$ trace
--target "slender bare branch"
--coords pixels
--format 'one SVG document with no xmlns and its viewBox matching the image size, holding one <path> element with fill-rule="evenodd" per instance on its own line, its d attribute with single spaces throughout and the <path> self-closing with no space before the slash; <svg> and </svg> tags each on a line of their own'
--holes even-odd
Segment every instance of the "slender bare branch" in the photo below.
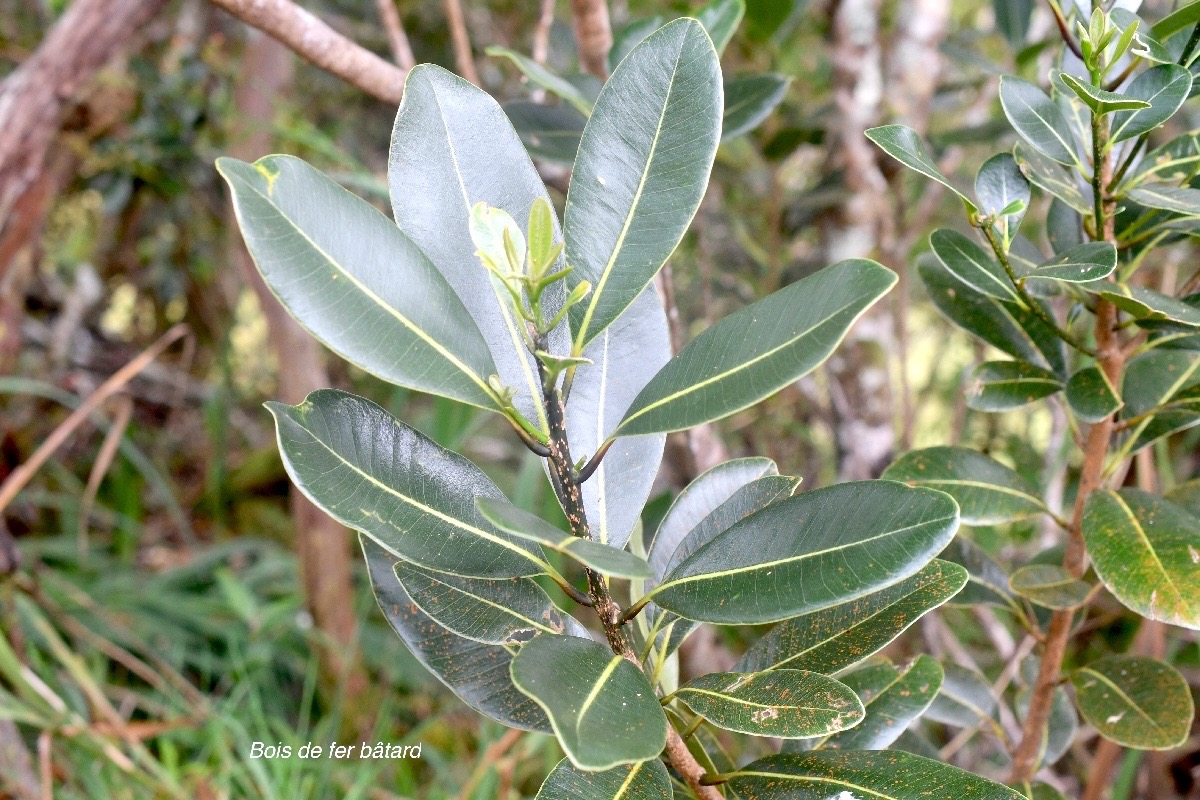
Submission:
<svg viewBox="0 0 1200 800">
<path fill-rule="evenodd" d="M 444 0 L 444 5 L 452 40 L 456 67 L 461 75 L 473 84 L 480 85 L 480 79 L 474 62 L 469 34 L 467 29 L 464 11 L 460 0 Z"/>
<path fill-rule="evenodd" d="M 548 59 L 550 37 L 554 20 L 555 0 L 542 0 L 540 13 L 538 22 L 534 32 L 532 47 L 532 56 L 535 62 L 544 65 Z"/>
<path fill-rule="evenodd" d="M 154 343 L 115 373 L 99 387 L 47 437 L 28 460 L 12 471 L 0 487 L 0 511 L 6 508 L 37 471 L 82 423 L 110 396 L 122 388 L 172 344 L 188 332 L 186 325 L 178 324 L 167 331 Z"/>
<path fill-rule="evenodd" d="M 396 66 L 337 32 L 315 16 L 289 0 L 210 0 L 215 4 L 239 19 L 276 39 L 306 60 L 385 102 L 396 104 L 400 102 L 407 70 Z"/>
<path fill-rule="evenodd" d="M 409 70 L 417 64 L 397 8 L 395 0 L 377 0 L 380 17 L 385 29 L 392 54 L 395 61 L 403 70 Z"/>
</svg>

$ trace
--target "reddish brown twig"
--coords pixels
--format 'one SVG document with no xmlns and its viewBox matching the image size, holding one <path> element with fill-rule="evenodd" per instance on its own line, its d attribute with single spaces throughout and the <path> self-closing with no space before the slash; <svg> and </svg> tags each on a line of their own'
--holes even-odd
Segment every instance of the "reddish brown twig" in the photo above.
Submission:
<svg viewBox="0 0 1200 800">
<path fill-rule="evenodd" d="M 393 57 L 399 67 L 405 70 L 411 70 L 416 64 L 414 55 L 397 8 L 395 0 L 377 0 L 377 5 Z"/>
<path fill-rule="evenodd" d="M 466 25 L 465 15 L 460 0 L 443 0 L 452 41 L 456 67 L 462 76 L 475 85 L 479 85 L 480 81 L 473 57 L 469 34 Z"/>
</svg>

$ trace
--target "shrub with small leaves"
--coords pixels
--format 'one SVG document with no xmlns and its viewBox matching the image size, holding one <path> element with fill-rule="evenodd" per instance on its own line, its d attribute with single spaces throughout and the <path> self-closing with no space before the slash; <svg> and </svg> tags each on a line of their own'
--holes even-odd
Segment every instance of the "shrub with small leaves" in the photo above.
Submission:
<svg viewBox="0 0 1200 800">
<path fill-rule="evenodd" d="M 945 555 L 969 568 L 978 589 L 965 590 L 955 603 L 994 605 L 1011 613 L 1016 629 L 1042 646 L 1019 666 L 1024 687 L 1009 697 L 981 683 L 974 706 L 994 709 L 1013 701 L 1020 720 L 1019 738 L 1003 742 L 1011 763 L 1010 781 L 1032 799 L 1059 795 L 1033 777 L 1063 755 L 1077 733 L 1078 714 L 1104 738 L 1133 749 L 1171 750 L 1185 742 L 1193 721 L 1193 699 L 1187 683 L 1172 665 L 1146 651 L 1106 655 L 1074 643 L 1078 622 L 1106 591 L 1141 624 L 1200 629 L 1200 508 L 1188 483 L 1162 496 L 1145 490 L 1156 482 L 1153 458 L 1137 460 L 1135 482 L 1128 477 L 1134 456 L 1152 447 L 1164 458 L 1169 436 L 1200 423 L 1200 305 L 1196 277 L 1147 285 L 1170 251 L 1198 231 L 1200 154 L 1195 132 L 1158 142 L 1163 128 L 1193 93 L 1193 65 L 1200 53 L 1200 5 L 1188 5 L 1151 27 L 1125 8 L 1096 9 L 1086 17 L 1071 3 L 1068 16 L 1053 2 L 1063 47 L 1047 87 L 1008 74 L 1000 80 L 999 103 L 1018 140 L 1011 153 L 1000 153 L 981 165 L 972 195 L 955 187 L 914 132 L 897 124 L 873 129 L 867 135 L 894 159 L 959 194 L 973 235 L 939 229 L 929 238 L 933 257 L 919 268 L 933 302 L 955 323 L 1007 358 L 980 363 L 969 380 L 967 405 L 986 413 L 1004 413 L 1047 402 L 1059 405 L 1075 435 L 1067 508 L 1061 512 L 1049 502 L 1050 488 L 1035 485 L 992 457 L 966 448 L 938 446 L 902 455 L 883 477 L 945 491 L 958 500 L 964 525 L 1005 525 L 1028 517 L 1048 518 L 1060 541 L 1006 575 L 1003 568 L 961 537 Z M 1080 778 L 1088 797 L 1099 797 L 1111 777 L 1105 767 Z M 1037 199 L 1045 219 L 1030 218 Z M 1034 242 L 1044 232 L 1049 252 Z"/>
</svg>

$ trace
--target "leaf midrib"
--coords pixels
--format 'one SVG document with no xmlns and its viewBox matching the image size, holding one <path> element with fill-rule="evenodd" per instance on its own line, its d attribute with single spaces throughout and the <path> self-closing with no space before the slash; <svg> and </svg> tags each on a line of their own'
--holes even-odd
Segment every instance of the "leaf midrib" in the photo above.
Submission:
<svg viewBox="0 0 1200 800">
<path fill-rule="evenodd" d="M 790 705 L 785 703 L 768 703 L 758 702 L 734 695 L 713 690 L 694 687 L 684 686 L 679 689 L 679 694 L 692 693 L 717 698 L 723 701 L 754 708 L 772 708 L 793 711 L 841 713 L 834 708 L 827 706 Z"/>
<path fill-rule="evenodd" d="M 932 484 L 946 485 L 980 489 L 1010 496 L 1031 502 L 1039 508 L 1044 509 L 1046 506 L 1042 500 L 1022 490 L 1006 486 L 976 480 L 947 478 L 910 478 L 911 482 L 929 486 L 932 488 Z"/>
<path fill-rule="evenodd" d="M 425 579 L 445 588 L 452 592 L 458 594 L 505 613 L 509 616 L 539 630 L 556 636 L 560 631 L 556 630 L 520 613 L 514 609 L 481 596 L 452 585 L 432 576 L 424 575 Z M 405 588 L 411 600 L 428 616 L 437 620 L 436 616 L 420 603 L 416 596 Z M 404 581 L 397 573 L 397 578 L 403 586 Z"/>
<path fill-rule="evenodd" d="M 709 572 L 665 581 L 643 597 L 643 599 L 651 597 L 665 589 L 693 582 L 729 576 L 792 564 L 862 546 L 893 536 L 897 536 L 912 530 L 953 520 L 954 516 L 933 518 L 880 533 L 874 536 L 853 542 L 803 554 L 798 556 L 731 569 Z"/>
<path fill-rule="evenodd" d="M 272 201 L 270 194 L 265 194 L 243 177 L 238 176 L 237 180 L 241 182 L 277 212 L 279 217 L 284 220 L 323 258 L 339 273 L 382 309 L 391 315 L 476 384 L 488 398 L 492 398 L 492 392 L 485 382 L 471 369 L 393 306 L 387 303 L 346 269 L 310 237 L 282 208 Z"/>
<path fill-rule="evenodd" d="M 910 600 L 912 596 L 929 588 L 945 578 L 941 575 L 937 580 L 923 586 L 918 587 L 911 592 L 902 596 L 895 601 L 879 608 L 861 619 L 849 627 L 785 658 L 760 671 L 767 672 L 782 668 L 786 665 L 836 641 L 852 634 L 864 626 L 869 624 L 885 613 L 889 613 L 898 606 Z"/>
<path fill-rule="evenodd" d="M 316 443 L 325 449 L 337 460 L 368 481 L 402 502 L 473 535 L 504 547 L 520 555 L 544 570 L 548 565 L 526 550 L 503 538 L 495 536 L 480 528 L 475 527 L 424 504 L 381 481 L 358 467 L 327 444 L 307 427 L 300 425 L 301 429 Z M 395 552 L 389 546 L 367 531 L 361 531 L 390 552 Z M 375 513 L 378 519 L 391 527 L 396 527 Z M 397 557 L 406 557 L 396 553 Z"/>
<path fill-rule="evenodd" d="M 882 793 L 850 782 L 844 779 L 830 778 L 811 775 L 794 775 L 783 773 L 739 770 L 736 774 L 737 777 L 749 776 L 773 780 L 805 781 L 838 787 L 848 787 L 852 791 L 861 791 L 881 800 L 899 800 L 895 796 Z"/>
<path fill-rule="evenodd" d="M 624 659 L 621 655 L 614 655 L 597 679 L 590 692 L 581 705 L 577 715 L 575 727 L 576 738 L 580 736 L 582 726 L 588 712 L 598 698 L 605 685 L 612 677 Z"/>
<path fill-rule="evenodd" d="M 854 300 L 848 302 L 809 327 L 775 347 L 763 353 L 702 381 L 697 382 L 670 394 L 642 408 L 632 415 L 625 418 L 618 427 L 618 430 L 625 427 L 638 418 L 668 403 L 674 402 L 707 386 L 724 380 L 730 376 L 750 368 L 780 351 L 792 346 L 801 339 L 853 307 L 862 299 L 862 294 Z"/>
<path fill-rule="evenodd" d="M 580 326 L 573 350 L 581 351 L 587 340 L 586 336 L 599 301 L 603 295 L 614 266 L 623 248 L 624 242 L 640 204 L 645 185 L 648 179 L 660 139 L 667 109 L 671 104 L 671 96 L 674 90 L 674 85 L 686 38 L 686 32 L 679 44 L 679 48 L 676 54 L 656 128 L 641 176 L 628 212 L 609 258 L 596 285 Z"/>
<path fill-rule="evenodd" d="M 1165 582 L 1176 598 L 1176 609 L 1186 607 L 1187 603 L 1179 589 L 1159 557 L 1145 530 L 1123 497 L 1112 491 L 1111 496 L 1115 499 L 1137 533 Z"/>
<path fill-rule="evenodd" d="M 525 347 L 507 305 L 498 288 L 488 275 L 487 280 L 492 290 L 516 354 L 516 358 L 525 376 L 528 390 L 534 399 L 533 404 L 544 432 L 548 430 L 548 422 L 543 404 L 536 401 L 539 397 L 538 382 L 525 355 Z M 450 134 L 450 125 L 443 109 L 438 91 L 431 83 L 431 93 L 444 129 L 446 133 L 446 143 L 456 178 L 460 187 L 467 213 L 469 218 L 471 207 L 471 202 L 464 180 L 453 138 Z"/>
<path fill-rule="evenodd" d="M 1101 673 L 1089 667 L 1084 667 L 1079 670 L 1097 679 L 1118 695 L 1121 700 L 1158 731 L 1163 730 L 1153 717 L 1149 715 L 1125 692 L 1116 684 Z"/>
</svg>

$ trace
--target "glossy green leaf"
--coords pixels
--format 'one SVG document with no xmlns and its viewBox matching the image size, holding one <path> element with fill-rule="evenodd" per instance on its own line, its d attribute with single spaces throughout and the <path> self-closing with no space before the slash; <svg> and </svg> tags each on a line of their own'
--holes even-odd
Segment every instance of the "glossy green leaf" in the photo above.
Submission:
<svg viewBox="0 0 1200 800">
<path fill-rule="evenodd" d="M 1156 128 L 1173 116 L 1187 98 L 1191 89 L 1192 77 L 1188 70 L 1175 64 L 1163 64 L 1151 68 L 1139 74 L 1122 92 L 1126 96 L 1144 101 L 1149 104 L 1148 108 L 1118 112 L 1112 117 L 1110 141 L 1114 143 L 1133 138 Z"/>
<path fill-rule="evenodd" d="M 803 739 L 828 735 L 854 726 L 863 720 L 863 706 L 855 692 L 841 682 L 815 672 L 793 669 L 777 669 L 768 672 L 746 673 L 713 673 L 694 679 L 680 688 L 675 695 L 693 711 L 720 728 L 748 734 L 789 739 Z"/>
<path fill-rule="evenodd" d="M 1095 114 L 1103 115 L 1123 110 L 1149 109 L 1151 104 L 1147 101 L 1103 89 L 1092 85 L 1068 73 L 1062 72 L 1057 75 L 1065 85 Z"/>
<path fill-rule="evenodd" d="M 591 103 L 577 87 L 532 59 L 510 49 L 497 46 L 490 46 L 485 49 L 486 55 L 507 59 L 517 67 L 528 81 L 565 101 L 586 117 L 591 111 Z"/>
<path fill-rule="evenodd" d="M 519 101 L 504 104 L 503 109 L 530 155 L 534 158 L 566 166 L 573 164 L 587 118 L 566 104 L 547 105 L 530 101 Z"/>
<path fill-rule="evenodd" d="M 847 260 L 826 268 L 718 321 L 686 345 L 645 387 L 632 404 L 617 432 L 623 436 L 681 430 L 727 416 L 754 404 L 805 375 L 826 359 L 856 320 L 897 281 L 896 274 L 869 260 Z"/>
<path fill-rule="evenodd" d="M 1191 726 L 1194 710 L 1191 692 L 1185 679 L 1170 664 L 1150 658 L 1118 655 L 1103 658 L 1073 672 L 1070 677 L 1076 691 L 1076 701 L 1084 718 L 1103 736 L 1125 746 L 1138 749 L 1167 750 L 1177 747 L 1186 740 Z"/>
<path fill-rule="evenodd" d="M 1165 498 L 1194 516 L 1200 517 L 1200 477 L 1177 485 L 1165 494 Z"/>
<path fill-rule="evenodd" d="M 804 493 L 780 501 L 734 525 L 687 558 L 649 595 L 658 605 L 691 620 L 735 624 L 749 624 L 781 620 L 858 598 L 915 574 L 950 542 L 958 523 L 958 508 L 948 495 L 884 480 L 843 484 Z"/>
<path fill-rule="evenodd" d="M 701 23 L 711 39 L 718 54 L 722 54 L 741 22 L 746 10 L 745 0 L 711 0 L 695 12 L 694 18 Z"/>
<path fill-rule="evenodd" d="M 944 663 L 943 667 L 944 675 L 942 685 L 937 696 L 927 709 L 926 715 L 929 719 L 949 725 L 966 728 L 975 727 L 985 720 L 993 718 L 999 705 L 990 685 L 984 677 L 974 670 L 951 663 Z"/>
<path fill-rule="evenodd" d="M 1003 110 L 1011 125 L 1026 142 L 1043 155 L 1061 164 L 1069 166 L 1079 163 L 1070 129 L 1058 106 L 1037 86 L 1015 76 L 1007 75 L 1001 79 L 1000 96 Z"/>
<path fill-rule="evenodd" d="M 1187 396 L 1200 382 L 1200 352 L 1163 349 L 1159 348 L 1139 355 L 1128 361 L 1121 394 L 1126 404 L 1121 416 L 1132 423 L 1126 437 L 1134 440 L 1128 447 L 1132 453 L 1169 433 L 1195 425 L 1198 416 L 1185 410 L 1179 411 L 1172 408 L 1176 399 Z"/>
<path fill-rule="evenodd" d="M 765 475 L 741 487 L 689 531 L 664 561 L 662 550 L 652 553 L 654 560 L 651 565 L 659 582 L 687 558 L 718 535 L 723 533 L 735 524 L 773 503 L 792 495 L 799 483 L 798 479 L 789 476 Z M 666 620 L 656 620 L 656 624 L 669 628 L 665 636 L 667 650 L 672 653 L 699 624 L 689 620 L 672 620 L 676 615 L 666 612 L 660 612 L 668 615 Z"/>
<path fill-rule="evenodd" d="M 1066 373 L 1066 362 L 1063 343 L 1046 325 L 1031 312 L 1015 304 L 1004 303 L 979 292 L 955 276 L 935 259 L 931 258 L 918 262 L 918 272 L 937 308 L 948 318 L 960 327 L 1010 355 L 1041 366 L 1048 366 L 1057 373 Z"/>
<path fill-rule="evenodd" d="M 1051 195 L 1057 198 L 1080 213 L 1087 214 L 1092 212 L 1090 187 L 1086 189 L 1082 188 L 1078 174 L 1071 169 L 1043 155 L 1040 151 L 1023 143 L 1018 143 L 1014 148 L 1014 156 L 1023 173 L 1029 181 Z"/>
<path fill-rule="evenodd" d="M 962 589 L 967 579 L 967 570 L 955 564 L 935 559 L 915 575 L 892 586 L 850 602 L 781 622 L 755 643 L 738 662 L 737 669 L 747 672 L 758 672 L 783 667 L 833 674 L 862 660 L 883 648 L 926 613 L 944 603 Z"/>
<path fill-rule="evenodd" d="M 470 210 L 479 202 L 503 210 L 523 224 L 536 200 L 550 201 L 547 192 L 521 141 L 504 112 L 490 95 L 439 66 L 424 64 L 410 70 L 391 138 L 388 177 L 395 224 L 422 249 L 455 291 L 488 344 L 500 383 L 515 390 L 514 404 L 532 423 L 544 427 L 540 380 L 510 306 L 512 302 L 479 261 L 469 230 Z M 564 289 L 555 284 L 542 297 L 543 310 L 553 315 L 561 306 Z M 561 331 L 551 336 L 550 351 L 560 354 L 568 349 L 566 332 Z M 408 290 L 403 282 L 393 282 L 397 290 Z M 384 352 L 395 352 L 389 340 Z"/>
<path fill-rule="evenodd" d="M 340 391 L 328 389 L 312 392 L 301 405 L 267 404 L 276 422 L 279 447 L 286 468 L 294 483 L 308 498 L 341 523 L 358 530 L 398 558 L 434 570 L 466 576 L 494 578 L 520 577 L 541 573 L 546 568 L 536 547 L 493 528 L 474 509 L 474 499 L 503 496 L 487 476 L 467 459 L 441 447 L 399 421 L 373 402 Z"/>
<path fill-rule="evenodd" d="M 1151 32 L 1156 39 L 1164 40 L 1187 27 L 1200 23 L 1200 7 L 1194 3 L 1186 3 L 1153 25 Z"/>
<path fill-rule="evenodd" d="M 945 492 L 954 498 L 959 506 L 962 524 L 971 525 L 997 525 L 1044 513 L 1046 508 L 1034 486 L 1014 470 L 983 454 L 967 448 L 940 446 L 908 452 L 886 469 L 882 478 L 904 482 L 911 486 L 923 486 Z"/>
<path fill-rule="evenodd" d="M 1145 617 L 1193 629 L 1200 629 L 1200 520 L 1173 503 L 1139 489 L 1127 488 L 1118 492 L 1098 491 L 1088 497 L 1084 512 L 1083 535 L 1097 574 L 1109 589 L 1123 604 Z"/>
<path fill-rule="evenodd" d="M 1028 800 L 1068 800 L 1057 789 L 1045 783 L 1038 782 L 1024 784 L 1018 788 L 1022 796 Z"/>
<path fill-rule="evenodd" d="M 1122 393 L 1126 402 L 1123 416 L 1130 417 L 1141 416 L 1169 402 L 1182 391 L 1200 384 L 1200 353 L 1178 350 L 1157 349 L 1138 355 L 1129 361 L 1124 378 Z"/>
<path fill-rule="evenodd" d="M 663 26 L 665 20 L 660 15 L 632 20 L 614 31 L 613 38 L 613 43 L 608 55 L 609 72 L 614 71 L 620 62 L 640 43 L 647 37 Z"/>
<path fill-rule="evenodd" d="M 746 12 L 747 32 L 752 40 L 763 41 L 778 36 L 790 29 L 790 25 L 806 7 L 806 0 L 746 0 Z"/>
<path fill-rule="evenodd" d="M 714 466 L 697 477 L 676 496 L 660 524 L 648 549 L 648 559 L 658 577 L 665 575 L 667 562 L 686 536 L 743 487 L 761 477 L 779 474 L 776 465 L 768 458 L 755 457 L 731 460 Z"/>
<path fill-rule="evenodd" d="M 959 196 L 970 211 L 975 211 L 976 207 L 973 201 L 949 182 L 936 165 L 918 134 L 908 126 L 892 124 L 868 129 L 865 134 L 868 138 L 888 154 L 909 168 L 941 184 Z"/>
<path fill-rule="evenodd" d="M 665 746 L 667 721 L 653 689 L 636 666 L 598 643 L 574 637 L 541 635 L 522 646 L 510 666 L 513 683 L 542 707 L 549 719 L 559 742 L 573 765 L 580 770 L 594 772 L 656 758 Z"/>
<path fill-rule="evenodd" d="M 1027 273 L 1024 277 L 1054 280 L 1075 283 L 1084 283 L 1105 278 L 1116 269 L 1117 257 L 1115 247 L 1109 242 L 1086 242 L 1070 248 L 1058 254 Z"/>
<path fill-rule="evenodd" d="M 1085 242 L 1085 236 L 1083 226 L 1083 219 L 1081 214 L 1057 197 L 1052 197 L 1046 220 L 1046 235 L 1053 251 L 1057 254 L 1064 253 L 1070 249 Z"/>
<path fill-rule="evenodd" d="M 791 496 L 800 483 L 799 479 L 790 476 L 768 475 L 756 479 L 738 489 L 731 497 L 716 508 L 688 532 L 664 561 L 659 557 L 652 563 L 659 578 L 668 574 L 699 549 L 737 523 L 772 504 Z M 655 552 L 655 557 L 660 556 L 662 552 Z"/>
<path fill-rule="evenodd" d="M 1004 36 L 1010 45 L 1015 48 L 1022 48 L 1025 44 L 1035 4 L 1034 0 L 993 0 L 992 6 L 997 28 Z"/>
<path fill-rule="evenodd" d="M 722 141 L 733 139 L 757 128 L 786 97 L 791 78 L 777 73 L 763 73 L 736 77 L 724 83 L 725 103 L 721 136 Z"/>
<path fill-rule="evenodd" d="M 930 237 L 930 243 L 934 253 L 950 272 L 979 292 L 1004 301 L 1017 302 L 1018 296 L 1012 282 L 999 264 L 977 244 L 962 234 L 951 229 L 938 229 Z"/>
<path fill-rule="evenodd" d="M 216 164 L 231 188 L 236 214 L 249 250 L 267 284 L 294 317 L 327 346 L 365 370 L 393 383 L 494 410 L 497 406 L 486 380 L 495 370 L 486 342 L 452 289 L 420 247 L 371 206 L 299 159 L 286 156 L 268 156 L 252 165 L 225 157 Z"/>
<path fill-rule="evenodd" d="M 1115 389 L 1102 370 L 1094 365 L 1083 368 L 1074 373 L 1067 383 L 1065 393 L 1069 406 L 1078 418 L 1090 423 L 1098 422 L 1121 408 L 1123 404 Z"/>
<path fill-rule="evenodd" d="M 813 753 L 772 755 L 751 763 L 737 771 L 728 785 L 743 800 L 843 800 L 848 797 L 865 800 L 925 800 L 949 798 L 956 800 L 1021 800 L 1021 795 L 1008 788 L 947 764 L 900 751 L 818 751 Z"/>
<path fill-rule="evenodd" d="M 843 676 L 842 681 L 856 692 L 865 709 L 865 719 L 857 726 L 814 743 L 816 748 L 827 750 L 883 750 L 888 748 L 913 721 L 922 715 L 937 695 L 943 679 L 943 669 L 936 660 L 921 654 L 911 663 L 899 669 L 886 660 L 869 663 Z"/>
<path fill-rule="evenodd" d="M 1132 200 L 1147 207 L 1160 209 L 1188 215 L 1195 215 L 1200 214 L 1200 189 L 1155 183 L 1140 186 L 1129 191 L 1127 196 Z"/>
<path fill-rule="evenodd" d="M 704 194 L 719 139 L 723 99 L 718 55 L 700 23 L 686 18 L 670 23 L 644 39 L 620 64 L 601 90 L 583 134 L 567 197 L 565 219 L 567 262 L 575 268 L 569 281 L 590 280 L 593 289 L 586 300 L 573 307 L 569 316 L 577 352 L 603 331 L 640 295 L 684 236 Z"/>
<path fill-rule="evenodd" d="M 981 215 L 998 218 L 1005 241 L 1010 240 L 1016 233 L 1030 201 L 1030 185 L 1011 154 L 1001 153 L 990 158 L 980 167 L 975 180 L 975 193 Z M 1011 208 L 1018 203 L 1019 209 L 1006 214 L 1006 210 Z"/>
<path fill-rule="evenodd" d="M 568 438 L 574 458 L 591 457 L 615 429 L 636 396 L 671 356 L 666 313 L 655 289 L 650 286 L 618 319 L 588 344 L 582 355 L 592 362 L 577 368 L 566 408 Z M 580 487 L 592 535 L 601 543 L 620 549 L 627 543 L 653 486 L 662 459 L 665 435 L 620 438 L 612 444 L 594 474 Z"/>
<path fill-rule="evenodd" d="M 423 612 L 441 625 L 457 635 L 487 644 L 508 644 L 527 640 L 538 633 L 561 634 L 565 629 L 563 618 L 541 587 L 532 578 L 514 578 L 503 580 L 465 578 L 429 570 L 401 561 L 394 565 L 395 574 L 409 597 Z"/>
<path fill-rule="evenodd" d="M 1116 283 L 1109 281 L 1098 281 L 1084 284 L 1083 288 L 1090 292 L 1100 295 L 1131 315 L 1141 323 L 1153 326 L 1163 323 L 1190 328 L 1200 328 L 1200 309 L 1177 299 L 1143 287 Z"/>
<path fill-rule="evenodd" d="M 1130 180 L 1134 182 L 1140 182 L 1149 178 L 1180 183 L 1192 179 L 1200 170 L 1200 133 L 1192 132 L 1175 138 L 1146 154 L 1135 168 Z"/>
<path fill-rule="evenodd" d="M 940 556 L 945 559 L 962 566 L 968 571 L 968 580 L 966 586 L 951 600 L 951 605 L 964 605 L 987 604 L 1010 608 L 1016 605 L 1008 586 L 1008 576 L 1002 567 L 981 548 L 969 539 L 958 535 Z"/>
<path fill-rule="evenodd" d="M 480 497 L 475 500 L 475 506 L 483 518 L 499 529 L 514 537 L 538 543 L 564 555 L 602 574 L 616 577 L 635 578 L 650 578 L 652 574 L 645 560 L 629 552 L 595 541 L 575 537 L 538 517 L 515 506 L 502 497 Z"/>
<path fill-rule="evenodd" d="M 509 671 L 512 655 L 505 646 L 488 645 L 461 637 L 444 628 L 426 615 L 408 597 L 393 570 L 396 558 L 366 536 L 359 534 L 359 541 L 368 566 L 371 585 L 379 606 L 389 623 L 418 661 L 471 708 L 483 715 L 507 726 L 547 733 L 551 732 L 549 721 L 538 705 L 514 687 Z"/>
<path fill-rule="evenodd" d="M 970 386 L 967 392 L 967 403 L 972 409 L 990 412 L 1001 412 L 1021 407 L 1046 397 L 1062 389 L 1064 385 L 1052 372 L 1021 361 L 989 361 L 981 364 L 973 371 Z"/>
<path fill-rule="evenodd" d="M 564 759 L 550 772 L 534 800 L 672 800 L 673 795 L 670 776 L 662 762 L 656 758 L 629 765 L 624 765 L 600 772 L 587 772 L 579 770 L 571 764 L 569 759 Z"/>
<path fill-rule="evenodd" d="M 1029 564 L 1015 571 L 1011 576 L 1009 582 L 1012 591 L 1043 607 L 1054 609 L 1074 608 L 1080 605 L 1087 599 L 1091 587 L 1083 581 L 1076 578 L 1060 566 L 1048 564 Z"/>
</svg>

